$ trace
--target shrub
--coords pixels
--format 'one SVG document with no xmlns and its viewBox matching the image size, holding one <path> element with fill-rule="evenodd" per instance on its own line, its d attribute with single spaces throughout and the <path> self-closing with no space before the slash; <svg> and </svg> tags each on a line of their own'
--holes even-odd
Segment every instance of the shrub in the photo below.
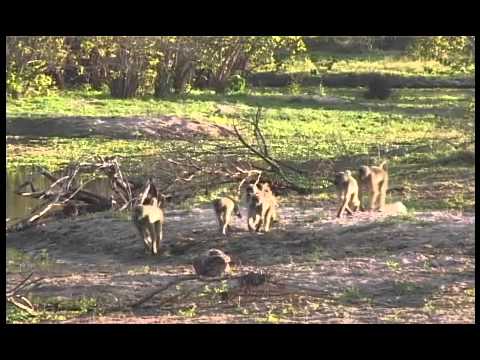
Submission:
<svg viewBox="0 0 480 360">
<path fill-rule="evenodd" d="M 234 93 L 243 92 L 245 91 L 246 85 L 246 81 L 241 75 L 237 74 L 230 77 L 228 83 L 228 92 Z"/>
<path fill-rule="evenodd" d="M 368 90 L 365 94 L 365 98 L 370 99 L 379 99 L 383 100 L 389 98 L 391 94 L 391 87 L 390 82 L 388 78 L 382 75 L 377 75 L 372 77 L 368 83 Z"/>
</svg>

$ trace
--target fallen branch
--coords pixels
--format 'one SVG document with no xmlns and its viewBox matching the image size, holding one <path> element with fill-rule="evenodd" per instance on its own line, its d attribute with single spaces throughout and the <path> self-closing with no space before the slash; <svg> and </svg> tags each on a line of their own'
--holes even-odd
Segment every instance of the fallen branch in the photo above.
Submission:
<svg viewBox="0 0 480 360">
<path fill-rule="evenodd" d="M 33 275 L 34 274 L 33 272 L 31 273 L 17 285 L 12 289 L 8 291 L 7 292 L 7 297 L 15 295 L 16 291 L 22 287 Z"/>
<path fill-rule="evenodd" d="M 21 303 L 12 296 L 13 297 L 7 297 L 7 302 L 8 302 L 14 305 L 30 314 L 30 315 L 35 316 L 38 314 L 33 308 L 33 304 L 32 306 L 30 302 L 27 302 L 30 304 L 25 305 Z"/>
<path fill-rule="evenodd" d="M 186 275 L 173 280 L 166 284 L 162 286 L 151 291 L 145 295 L 139 300 L 128 306 L 134 308 L 135 308 L 139 306 L 152 298 L 156 295 L 166 290 L 172 286 L 182 282 L 197 279 L 197 275 Z"/>
<path fill-rule="evenodd" d="M 267 172 L 272 172 L 277 174 L 294 190 L 300 193 L 309 193 L 312 189 L 305 188 L 296 184 L 295 181 L 290 178 L 284 170 L 284 168 L 299 174 L 304 174 L 304 172 L 299 171 L 294 167 L 283 164 L 270 156 L 266 142 L 259 125 L 261 112 L 261 107 L 257 111 L 255 118 L 251 123 L 254 127 L 253 131 L 255 136 L 256 141 L 260 149 L 257 149 L 252 145 L 247 142 L 238 129 L 236 124 L 233 124 L 234 133 L 241 144 L 253 154 L 258 157 L 269 165 L 271 165 Z"/>
<path fill-rule="evenodd" d="M 36 284 L 45 278 L 41 277 L 34 280 L 30 281 L 28 280 L 33 276 L 33 272 L 32 272 L 16 286 L 6 292 L 6 301 L 34 316 L 38 314 L 34 309 L 33 305 L 26 297 L 19 293 L 27 288 L 32 288 L 32 285 Z"/>
</svg>

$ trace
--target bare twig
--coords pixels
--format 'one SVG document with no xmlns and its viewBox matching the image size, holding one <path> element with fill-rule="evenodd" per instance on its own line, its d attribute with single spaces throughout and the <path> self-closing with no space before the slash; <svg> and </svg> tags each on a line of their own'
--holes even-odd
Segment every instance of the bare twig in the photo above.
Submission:
<svg viewBox="0 0 480 360">
<path fill-rule="evenodd" d="M 65 200 L 61 203 L 65 204 L 72 199 L 79 193 L 82 189 L 83 188 L 89 183 L 95 180 L 93 179 L 90 180 L 84 183 L 78 188 Z"/>
<path fill-rule="evenodd" d="M 44 215 L 55 206 L 60 206 L 61 204 L 57 202 L 61 196 L 60 192 L 56 197 L 55 200 L 50 203 L 39 213 L 35 215 L 34 215 L 27 220 L 28 223 L 32 223 L 34 222 Z"/>
<path fill-rule="evenodd" d="M 266 157 L 270 157 L 268 152 L 268 148 L 266 144 L 265 138 L 260 130 L 259 123 L 261 116 L 261 112 L 262 108 L 260 107 L 259 106 L 255 117 L 254 129 L 257 140 L 263 147 L 263 152 Z M 260 138 L 260 142 L 258 140 Z"/>
<path fill-rule="evenodd" d="M 16 300 L 14 296 L 7 298 L 7 302 L 9 302 L 14 305 L 30 314 L 30 315 L 34 316 L 38 314 L 37 313 L 33 308 L 33 307 L 29 301 L 29 305 L 25 305 Z"/>
<path fill-rule="evenodd" d="M 8 291 L 7 292 L 7 296 L 13 296 L 16 292 L 19 289 L 32 277 L 34 273 L 33 272 L 31 273 L 17 285 L 12 289 Z"/>
</svg>

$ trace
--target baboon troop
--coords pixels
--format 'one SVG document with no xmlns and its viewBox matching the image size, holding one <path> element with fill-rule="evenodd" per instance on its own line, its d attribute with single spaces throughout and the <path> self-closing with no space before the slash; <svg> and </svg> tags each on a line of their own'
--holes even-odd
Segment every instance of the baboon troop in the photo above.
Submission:
<svg viewBox="0 0 480 360">
<path fill-rule="evenodd" d="M 353 215 L 353 212 L 358 210 L 360 207 L 360 201 L 358 195 L 359 190 L 357 181 L 355 179 L 352 175 L 350 169 L 345 171 L 336 173 L 334 182 L 336 186 L 337 191 L 340 202 L 340 207 L 337 213 L 337 217 L 341 217 L 346 210 L 349 215 Z M 352 206 L 353 210 L 354 211 L 349 207 Z"/>
<path fill-rule="evenodd" d="M 345 211 L 350 215 L 358 209 L 364 211 L 368 209 L 364 205 L 363 195 L 367 195 L 369 199 L 368 210 L 383 212 L 388 215 L 397 215 L 407 213 L 407 209 L 403 203 L 399 201 L 389 204 L 386 203 L 386 195 L 388 188 L 389 175 L 385 160 L 378 166 L 361 166 L 358 171 L 359 177 L 359 182 L 357 183 L 350 170 L 336 173 L 334 181 L 340 200 L 340 207 L 336 217 L 341 217 Z M 351 204 L 353 209 L 349 208 Z"/>
<path fill-rule="evenodd" d="M 399 201 L 389 204 L 385 203 L 389 177 L 385 160 L 378 166 L 371 166 L 363 165 L 358 170 L 358 183 L 351 170 L 337 171 L 333 180 L 337 192 L 339 204 L 335 217 L 340 218 L 346 213 L 351 216 L 359 210 L 379 211 L 389 215 L 405 214 L 408 210 L 403 203 Z M 146 250 L 157 256 L 160 252 L 161 242 L 163 238 L 164 208 L 166 197 L 158 193 L 152 184 L 147 193 L 142 197 L 141 204 L 133 208 L 132 219 L 134 224 L 141 236 Z M 277 209 L 279 204 L 268 182 L 259 182 L 259 177 L 256 182 L 249 182 L 244 188 L 247 217 L 247 227 L 250 232 L 269 232 L 273 223 L 278 221 Z M 224 196 L 213 200 L 212 205 L 218 225 L 218 231 L 225 236 L 231 231 L 230 227 L 234 217 L 242 218 L 238 201 L 234 197 Z M 222 256 L 213 253 L 196 261 L 195 269 L 199 273 L 221 272 L 225 271 L 224 265 L 229 263 L 225 259 L 219 260 Z M 211 263 L 214 270 L 205 270 L 203 265 Z M 368 208 L 365 204 L 364 195 L 368 197 Z"/>
<path fill-rule="evenodd" d="M 230 229 L 230 225 L 233 214 L 239 218 L 242 218 L 238 205 L 235 200 L 229 197 L 222 197 L 213 201 L 213 207 L 219 227 L 220 232 L 224 235 L 227 235 L 227 229 L 231 230 Z"/>
</svg>

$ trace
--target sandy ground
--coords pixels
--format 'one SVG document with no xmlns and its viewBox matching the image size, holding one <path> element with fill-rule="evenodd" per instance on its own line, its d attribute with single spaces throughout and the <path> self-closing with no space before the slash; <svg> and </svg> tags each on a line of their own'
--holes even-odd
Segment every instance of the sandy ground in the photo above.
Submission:
<svg viewBox="0 0 480 360">
<path fill-rule="evenodd" d="M 35 297 L 77 299 L 85 296 L 97 298 L 98 312 L 65 321 L 83 323 L 242 323 L 266 322 L 329 323 L 475 323 L 475 242 L 474 237 L 475 215 L 459 214 L 444 212 L 417 213 L 411 218 L 387 218 L 378 214 L 358 213 L 353 217 L 336 219 L 334 207 L 281 206 L 281 220 L 269 234 L 251 234 L 247 231 L 245 211 L 243 219 L 236 219 L 231 234 L 226 238 L 219 236 L 211 207 L 195 208 L 191 211 L 168 210 L 163 243 L 165 251 L 161 257 L 144 254 L 143 244 L 128 218 L 106 213 L 57 221 L 20 232 L 6 234 L 7 252 L 14 248 L 36 259 L 48 253 L 48 265 L 25 265 L 21 271 L 7 271 L 7 287 L 13 286 L 31 271 L 45 278 L 28 294 Z M 261 270 L 269 274 L 269 281 L 261 286 L 245 289 L 227 281 L 227 288 L 217 291 L 211 290 L 222 286 L 221 282 L 203 283 L 197 279 L 181 282 L 133 309 L 128 306 L 156 287 L 193 272 L 191 260 L 209 248 L 219 248 L 232 256 L 234 276 L 248 272 Z"/>
</svg>

